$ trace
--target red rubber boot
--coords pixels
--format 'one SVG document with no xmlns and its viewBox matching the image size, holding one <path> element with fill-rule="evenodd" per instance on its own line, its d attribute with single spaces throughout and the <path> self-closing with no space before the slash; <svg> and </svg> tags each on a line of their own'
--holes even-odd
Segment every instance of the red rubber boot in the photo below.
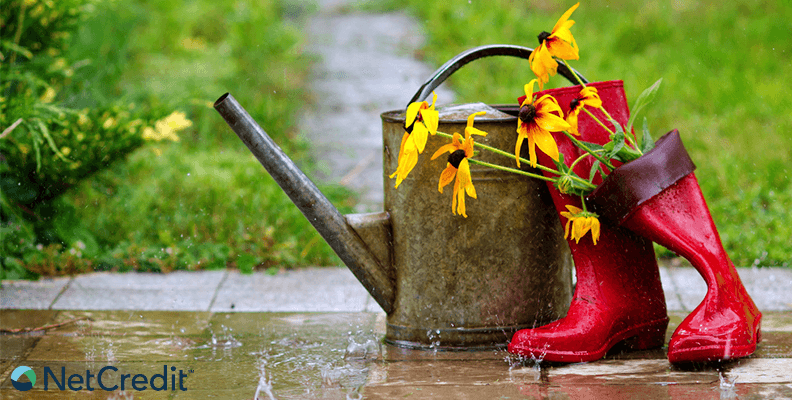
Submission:
<svg viewBox="0 0 792 400">
<path fill-rule="evenodd" d="M 735 268 L 724 249 L 706 203 L 694 174 L 690 173 L 662 192 L 641 205 L 623 222 L 623 226 L 663 246 L 689 260 L 707 282 L 708 290 L 704 300 L 682 323 L 674 333 L 669 344 L 668 357 L 671 363 L 718 361 L 744 357 L 753 353 L 761 337 L 760 330 L 761 314 L 745 289 Z"/>
<path fill-rule="evenodd" d="M 558 362 L 582 362 L 600 359 L 617 343 L 625 342 L 628 348 L 636 350 L 661 347 L 664 343 L 668 320 L 664 296 L 652 243 L 626 230 L 601 221 L 599 242 L 595 245 L 588 235 L 577 243 L 568 240 L 575 266 L 577 282 L 573 299 L 566 317 L 541 327 L 516 332 L 508 346 L 509 352 L 537 359 Z M 623 124 L 628 120 L 629 114 L 621 80 L 589 84 L 598 89 L 600 97 L 612 116 Z M 582 140 L 602 144 L 609 140 L 609 134 L 586 115 L 582 113 L 578 122 Z M 581 87 L 569 87 L 541 92 L 553 94 L 566 114 L 570 102 L 577 97 Z M 553 135 L 568 166 L 581 154 L 563 134 Z M 556 209 L 567 212 L 566 205 L 581 207 L 580 199 L 560 193 L 556 188 L 548 184 Z M 592 160 L 585 159 L 576 166 L 577 175 L 587 177 Z M 549 167 L 556 167 L 551 159 L 540 152 L 539 163 Z M 602 114 L 595 112 L 603 121 Z"/>
</svg>

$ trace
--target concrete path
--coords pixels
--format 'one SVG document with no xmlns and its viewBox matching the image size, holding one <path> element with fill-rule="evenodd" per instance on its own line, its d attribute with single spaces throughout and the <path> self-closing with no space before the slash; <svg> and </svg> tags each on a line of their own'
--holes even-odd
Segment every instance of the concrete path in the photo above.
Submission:
<svg viewBox="0 0 792 400">
<path fill-rule="evenodd" d="M 347 268 L 326 267 L 286 271 L 272 276 L 261 271 L 247 276 L 235 271 L 174 272 L 169 274 L 145 273 L 95 273 L 66 278 L 42 279 L 38 281 L 4 281 L 0 293 L 0 309 L 81 310 L 131 310 L 248 312 L 383 312 Z M 792 311 L 792 270 L 783 268 L 739 269 L 740 275 L 749 293 L 762 311 Z M 663 266 L 660 271 L 669 311 L 691 312 L 700 302 L 706 293 L 706 285 L 694 268 Z"/>
<path fill-rule="evenodd" d="M 346 2 L 335 0 L 320 1 L 321 12 L 311 19 L 308 27 L 309 51 L 322 58 L 313 71 L 311 86 L 313 102 L 301 119 L 301 131 L 310 138 L 316 151 L 315 157 L 321 169 L 319 179 L 326 182 L 339 183 L 361 194 L 357 212 L 381 211 L 383 202 L 382 131 L 380 113 L 396 109 L 404 109 L 414 94 L 436 68 L 417 61 L 412 54 L 421 47 L 423 40 L 420 25 L 410 17 L 401 13 L 375 14 L 356 13 L 346 14 L 338 12 Z M 438 103 L 451 103 L 454 95 L 442 86 L 438 91 Z"/>
</svg>

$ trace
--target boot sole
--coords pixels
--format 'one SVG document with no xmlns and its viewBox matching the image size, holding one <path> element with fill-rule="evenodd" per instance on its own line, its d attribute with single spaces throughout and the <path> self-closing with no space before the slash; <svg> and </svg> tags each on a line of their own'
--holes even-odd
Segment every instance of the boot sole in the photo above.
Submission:
<svg viewBox="0 0 792 400">
<path fill-rule="evenodd" d="M 509 347 L 509 352 L 535 358 L 540 361 L 560 362 L 567 363 L 594 361 L 603 358 L 610 349 L 620 342 L 625 342 L 626 347 L 632 350 L 643 350 L 661 347 L 665 344 L 665 335 L 669 319 L 666 318 L 647 322 L 624 330 L 615 334 L 599 349 L 592 351 L 567 351 L 528 347 L 517 345 Z"/>
</svg>

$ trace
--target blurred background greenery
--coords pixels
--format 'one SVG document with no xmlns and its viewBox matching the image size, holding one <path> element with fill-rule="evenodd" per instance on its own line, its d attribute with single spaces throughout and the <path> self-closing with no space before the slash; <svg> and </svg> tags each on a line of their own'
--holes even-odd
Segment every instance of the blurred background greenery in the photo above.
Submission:
<svg viewBox="0 0 792 400">
<path fill-rule="evenodd" d="M 0 181 L 2 185 L 2 279 L 98 270 L 167 270 L 234 267 L 244 271 L 279 266 L 340 264 L 339 260 L 212 108 L 212 101 L 229 90 L 304 168 L 311 170 L 306 144 L 295 131 L 296 116 L 306 98 L 305 82 L 312 60 L 303 53 L 301 27 L 311 7 L 277 0 L 255 0 L 230 2 L 151 0 L 1 0 L 2 84 L 0 126 L 4 131 L 21 117 L 23 121 L 0 140 Z M 143 130 L 174 111 L 182 111 L 194 124 L 178 134 L 179 142 L 142 140 Z M 323 189 L 341 209 L 350 210 L 355 197 L 337 186 Z"/>
<path fill-rule="evenodd" d="M 305 83 L 313 60 L 305 52 L 304 23 L 317 8 L 306 2 L 290 0 L 243 0 L 232 2 L 201 0 L 0 0 L 0 115 L 1 261 L 0 278 L 9 279 L 97 270 L 170 270 L 232 267 L 246 272 L 258 268 L 340 264 L 334 254 L 213 110 L 211 103 L 225 91 L 230 91 L 304 169 L 313 170 L 307 144 L 296 130 L 297 113 L 308 99 Z M 738 1 L 719 4 L 673 1 L 642 3 L 621 1 L 583 4 L 572 16 L 582 59 L 571 64 L 590 80 L 623 79 L 629 100 L 662 77 L 661 93 L 646 113 L 655 138 L 673 128 L 679 129 L 698 167 L 697 174 L 728 252 L 738 266 L 788 265 L 792 257 L 792 188 L 789 180 L 792 116 L 788 111 L 792 98 L 785 84 L 792 76 L 790 28 L 791 7 L 782 1 Z M 491 43 L 509 43 L 535 47 L 537 33 L 550 28 L 571 3 L 494 0 L 402 1 L 360 1 L 347 11 L 404 11 L 413 14 L 424 26 L 427 42 L 417 56 L 435 67 L 467 48 Z M 512 103 L 532 76 L 525 60 L 483 59 L 460 70 L 449 82 L 461 102 Z M 144 140 L 142 132 L 175 111 L 184 112 L 193 125 L 178 133 L 178 142 Z M 339 187 L 321 188 L 342 211 L 352 210 L 355 196 Z M 554 77 L 550 86 L 567 86 L 562 77 Z"/>
</svg>

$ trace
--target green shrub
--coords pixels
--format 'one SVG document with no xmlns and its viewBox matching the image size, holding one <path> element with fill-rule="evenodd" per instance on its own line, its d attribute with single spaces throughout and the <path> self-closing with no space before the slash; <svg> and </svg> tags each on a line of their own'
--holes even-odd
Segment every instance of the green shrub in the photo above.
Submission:
<svg viewBox="0 0 792 400">
<path fill-rule="evenodd" d="M 312 61 L 302 53 L 301 20 L 310 9 L 297 2 L 274 0 L 237 2 L 149 0 L 110 0 L 83 3 L 85 14 L 59 54 L 69 70 L 51 103 L 63 109 L 69 132 L 63 135 L 59 124 L 49 132 L 59 149 L 69 148 L 63 159 L 53 153 L 45 137 L 39 147 L 48 152 L 38 168 L 31 151 L 14 155 L 55 182 L 28 186 L 69 189 L 36 207 L 33 219 L 21 217 L 27 213 L 16 206 L 13 222 L 20 239 L 4 268 L 15 268 L 12 276 L 23 277 L 31 271 L 41 274 L 67 274 L 93 270 L 143 270 L 158 271 L 232 267 L 247 272 L 260 268 L 339 264 L 337 257 L 211 106 L 214 100 L 228 90 L 308 174 L 313 170 L 306 143 L 296 131 L 296 117 L 307 99 L 304 85 Z M 179 134 L 180 142 L 140 147 L 145 130 L 158 126 L 155 120 L 175 109 L 185 111 L 193 126 Z M 104 140 L 104 150 L 81 149 L 73 118 L 102 130 L 108 117 L 116 121 L 115 130 L 97 137 L 85 135 L 81 141 Z M 351 210 L 354 199 L 349 192 L 339 187 L 321 188 L 344 212 Z M 16 198 L 26 191 L 9 179 L 8 189 Z M 88 163 L 101 168 L 84 175 L 78 171 Z M 45 86 L 30 97 L 40 102 Z M 118 152 L 119 157 L 105 157 L 108 151 Z M 131 124 L 137 133 L 123 129 Z M 70 169 L 78 160 L 80 168 Z"/>
<path fill-rule="evenodd" d="M 4 242 L 4 256 L 1 269 L 4 275 L 19 276 L 20 259 L 31 266 L 29 270 L 39 272 L 52 270 L 55 266 L 37 268 L 38 252 L 53 260 L 63 246 L 96 241 L 76 220 L 64 225 L 65 217 L 61 217 L 59 196 L 82 180 L 107 167 L 142 145 L 146 139 L 144 133 L 164 122 L 155 120 L 166 114 L 163 109 L 120 102 L 91 103 L 90 107 L 75 109 L 68 99 L 68 94 L 77 91 L 71 79 L 84 61 L 75 62 L 69 55 L 70 44 L 79 24 L 90 18 L 97 2 L 91 0 L 49 1 L 10 1 L 0 10 L 2 59 L 0 89 L 0 188 L 3 200 L 0 206 L 0 229 L 9 234 L 12 240 Z M 63 271 L 87 270 L 91 264 L 79 263 L 64 260 Z M 75 230 L 80 232 L 80 240 L 71 241 Z"/>
</svg>

